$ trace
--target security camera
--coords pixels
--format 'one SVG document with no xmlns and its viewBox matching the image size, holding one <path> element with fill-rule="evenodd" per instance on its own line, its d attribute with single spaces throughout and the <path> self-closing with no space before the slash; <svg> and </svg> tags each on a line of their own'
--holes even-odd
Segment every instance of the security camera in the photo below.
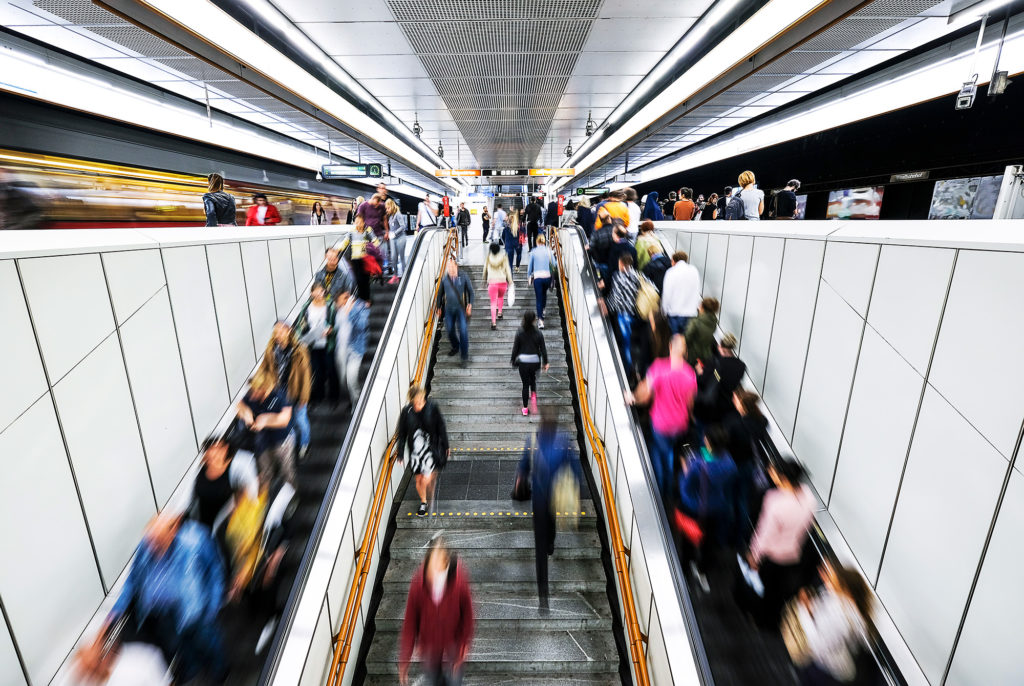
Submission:
<svg viewBox="0 0 1024 686">
<path fill-rule="evenodd" d="M 973 107 L 977 92 L 977 81 L 978 75 L 976 74 L 968 81 L 964 82 L 962 87 L 957 96 L 955 107 L 956 110 L 964 110 Z"/>
</svg>

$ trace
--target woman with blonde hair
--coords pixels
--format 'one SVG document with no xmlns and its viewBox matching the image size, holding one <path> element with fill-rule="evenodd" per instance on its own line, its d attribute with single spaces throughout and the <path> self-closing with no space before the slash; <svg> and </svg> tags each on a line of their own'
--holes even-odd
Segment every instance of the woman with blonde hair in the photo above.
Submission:
<svg viewBox="0 0 1024 686">
<path fill-rule="evenodd" d="M 515 255 L 515 268 L 517 272 L 521 264 L 522 246 L 520 239 L 520 228 L 519 213 L 514 210 L 508 214 L 507 222 L 502 232 L 501 237 L 511 267 Z"/>
<path fill-rule="evenodd" d="M 387 223 L 387 244 L 389 252 L 388 257 L 393 275 L 389 283 L 397 283 L 401 277 L 405 268 L 405 244 L 406 232 L 398 206 L 394 200 L 389 198 L 385 204 L 385 215 Z"/>
<path fill-rule="evenodd" d="M 208 177 L 208 192 L 203 195 L 203 201 L 207 227 L 222 226 L 237 226 L 235 201 L 232 196 L 224 191 L 224 179 L 219 173 L 211 173 Z"/>
<path fill-rule="evenodd" d="M 764 210 L 764 192 L 756 187 L 756 178 L 752 171 L 747 170 L 739 175 L 738 180 L 741 189 L 736 196 L 741 198 L 745 212 L 745 218 L 748 220 L 759 220 Z"/>
</svg>

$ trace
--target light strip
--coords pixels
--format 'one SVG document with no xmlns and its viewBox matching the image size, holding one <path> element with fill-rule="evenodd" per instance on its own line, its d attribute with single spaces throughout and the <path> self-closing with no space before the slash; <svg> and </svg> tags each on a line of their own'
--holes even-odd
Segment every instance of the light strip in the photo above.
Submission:
<svg viewBox="0 0 1024 686">
<path fill-rule="evenodd" d="M 657 163 L 640 171 L 641 182 L 646 182 L 847 124 L 910 106 L 955 92 L 974 55 L 972 47 L 957 55 L 828 101 L 820 106 L 760 125 L 675 159 Z M 1006 37 L 1000 62 L 1001 68 L 1009 70 L 1011 74 L 1024 71 L 1024 29 Z M 979 53 L 980 73 L 988 73 L 995 59 L 995 44 L 988 44 Z"/>
<path fill-rule="evenodd" d="M 137 0 L 179 24 L 239 62 L 281 84 L 303 99 L 335 117 L 410 162 L 426 175 L 432 175 L 436 165 L 344 98 L 258 37 L 228 14 L 207 0 Z M 445 184 L 454 189 L 456 185 Z M 299 30 L 287 22 L 292 29 Z"/>
</svg>

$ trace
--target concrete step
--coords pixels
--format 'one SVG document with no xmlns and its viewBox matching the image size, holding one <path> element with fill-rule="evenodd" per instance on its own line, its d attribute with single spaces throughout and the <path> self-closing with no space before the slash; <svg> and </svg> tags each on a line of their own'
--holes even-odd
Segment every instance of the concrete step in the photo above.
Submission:
<svg viewBox="0 0 1024 686">
<path fill-rule="evenodd" d="M 574 674 L 570 675 L 537 673 L 527 675 L 511 673 L 507 674 L 488 674 L 464 675 L 461 686 L 621 686 L 622 682 L 617 673 L 585 675 Z M 395 686 L 395 677 L 391 675 L 368 676 L 364 682 L 364 686 Z"/>
<path fill-rule="evenodd" d="M 519 622 L 528 622 L 536 629 L 547 631 L 575 631 L 610 630 L 612 626 L 612 617 L 606 594 L 570 592 L 553 595 L 549 598 L 550 615 L 538 619 L 538 601 L 535 588 L 532 592 L 516 593 L 508 591 L 484 591 L 473 585 L 474 618 L 477 632 L 489 629 L 501 630 Z M 400 630 L 403 623 L 407 598 L 406 594 L 393 593 L 383 596 L 375 617 L 377 631 Z"/>
<path fill-rule="evenodd" d="M 457 356 L 439 360 L 435 367 L 434 381 L 445 378 L 464 380 L 476 383 L 489 383 L 510 381 L 521 386 L 521 377 L 518 370 L 512 367 L 509 361 L 488 363 L 477 360 L 473 354 L 472 344 L 466 366 L 460 364 Z M 553 365 L 547 370 L 540 369 L 537 380 L 552 376 L 557 381 L 569 382 L 567 365 Z"/>
<path fill-rule="evenodd" d="M 469 559 L 463 560 L 469 573 L 472 587 L 475 591 L 503 590 L 507 592 L 523 593 L 523 597 L 536 592 L 536 570 L 533 554 L 514 559 L 503 559 L 499 565 L 485 559 Z M 607 584 L 604 567 L 599 559 L 556 562 L 549 565 L 549 590 L 551 594 L 571 592 L 605 593 Z M 420 566 L 422 559 L 391 560 L 384 578 L 385 595 L 392 593 L 406 594 L 412 576 Z"/>
<path fill-rule="evenodd" d="M 532 530 L 500 530 L 478 529 L 447 532 L 446 537 L 451 548 L 457 551 L 462 558 L 480 558 L 503 559 L 533 556 L 534 538 Z M 554 559 L 599 559 L 601 552 L 601 544 L 596 531 L 558 532 Z M 428 543 L 436 533 L 436 529 L 422 528 L 396 529 L 390 550 L 392 559 L 421 559 Z M 435 517 L 440 521 L 444 517 Z"/>
<path fill-rule="evenodd" d="M 619 664 L 619 655 L 611 630 L 589 631 L 538 630 L 535 622 L 513 622 L 503 627 L 482 627 L 476 631 L 465 667 L 466 676 L 538 674 L 555 676 L 561 674 L 616 674 Z M 398 674 L 397 658 L 399 631 L 377 630 L 366 661 L 367 672 L 371 675 Z M 411 670 L 411 675 L 418 673 Z"/>
<path fill-rule="evenodd" d="M 515 505 L 512 509 L 497 506 L 496 501 L 468 500 L 455 501 L 439 500 L 433 504 L 432 511 L 446 513 L 443 519 L 445 530 L 480 530 L 484 528 L 498 530 L 519 530 L 532 532 L 532 505 L 530 501 L 523 502 L 509 501 Z M 418 500 L 410 498 L 402 502 L 395 520 L 396 529 L 430 529 L 435 532 L 442 517 L 438 515 L 423 517 L 415 516 Z M 577 518 L 578 531 L 596 529 L 597 523 L 592 501 L 588 499 L 580 499 L 580 514 Z"/>
</svg>

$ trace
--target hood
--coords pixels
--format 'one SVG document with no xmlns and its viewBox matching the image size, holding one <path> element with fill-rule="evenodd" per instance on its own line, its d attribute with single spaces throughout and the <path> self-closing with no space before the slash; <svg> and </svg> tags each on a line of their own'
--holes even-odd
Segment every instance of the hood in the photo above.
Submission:
<svg viewBox="0 0 1024 686">
<path fill-rule="evenodd" d="M 488 251 L 487 262 L 488 266 L 494 269 L 498 269 L 501 268 L 503 261 L 507 259 L 506 255 L 503 251 L 499 251 L 497 254 L 493 254 Z"/>
</svg>

